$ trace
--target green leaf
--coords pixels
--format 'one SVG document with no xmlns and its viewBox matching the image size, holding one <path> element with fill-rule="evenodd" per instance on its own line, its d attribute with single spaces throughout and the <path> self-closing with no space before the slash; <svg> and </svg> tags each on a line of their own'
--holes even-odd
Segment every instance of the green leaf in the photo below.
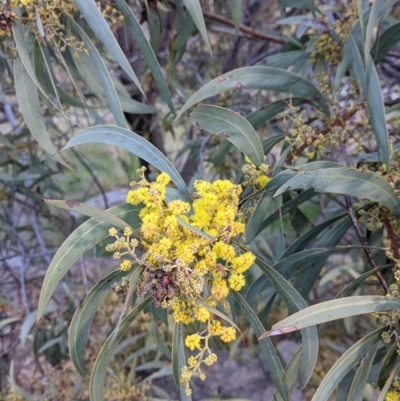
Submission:
<svg viewBox="0 0 400 401">
<path fill-rule="evenodd" d="M 390 298 L 383 296 L 356 296 L 352 297 L 347 297 L 324 302 L 311 306 L 296 313 L 286 318 L 274 325 L 270 331 L 264 334 L 265 336 L 278 335 L 298 330 L 307 327 L 351 316 L 383 311 L 400 308 L 400 300 L 396 298 Z"/>
<path fill-rule="evenodd" d="M 257 133 L 249 122 L 239 114 L 224 108 L 216 106 L 200 105 L 196 109 L 192 114 L 190 118 L 191 123 L 199 128 L 211 133 L 226 136 L 226 139 L 233 144 L 250 159 L 252 163 L 258 166 L 264 162 L 263 148 Z"/>
<path fill-rule="evenodd" d="M 191 397 L 186 395 L 185 389 L 183 387 L 180 382 L 180 378 L 182 369 L 185 364 L 185 358 L 183 340 L 183 334 L 182 323 L 177 323 L 175 322 L 173 335 L 172 346 L 172 364 L 174 381 L 176 385 L 180 392 L 181 401 L 190 401 Z"/>
<path fill-rule="evenodd" d="M 126 128 L 127 124 L 125 118 L 117 93 L 112 81 L 111 77 L 101 56 L 96 47 L 85 32 L 72 18 L 71 21 L 87 49 L 93 65 L 95 67 L 97 78 L 100 82 L 103 91 L 106 97 L 108 104 L 116 122 L 119 127 Z"/>
<path fill-rule="evenodd" d="M 263 272 L 271 281 L 282 299 L 286 304 L 290 314 L 306 308 L 308 305 L 296 290 L 292 286 L 288 281 L 275 270 L 260 259 L 256 257 L 256 262 L 257 264 Z M 316 327 L 314 326 L 301 330 L 302 339 L 302 343 L 301 368 L 298 372 L 298 382 L 300 388 L 304 388 L 310 379 L 315 367 L 318 354 L 318 333 Z"/>
<path fill-rule="evenodd" d="M 150 328 L 150 332 L 155 340 L 157 344 L 158 349 L 162 352 L 167 359 L 172 360 L 172 357 L 171 352 L 166 343 L 160 339 L 160 338 L 156 324 L 154 319 L 152 319 Z"/>
<path fill-rule="evenodd" d="M 304 98 L 316 103 L 329 116 L 329 109 L 322 95 L 316 87 L 307 80 L 296 74 L 277 68 L 258 66 L 246 67 L 234 70 L 222 75 L 206 84 L 188 99 L 178 114 L 177 119 L 181 117 L 184 112 L 194 105 L 208 98 L 231 90 L 244 89 L 268 90 L 292 94 L 298 97 Z"/>
<path fill-rule="evenodd" d="M 380 83 L 378 75 L 370 54 L 368 54 L 366 63 L 367 89 L 366 100 L 370 116 L 370 122 L 373 128 L 378 146 L 380 155 L 382 155 L 383 160 L 386 165 L 386 171 L 388 171 L 390 161 L 389 138 L 386 122 L 383 97 Z"/>
<path fill-rule="evenodd" d="M 397 342 L 395 342 L 388 346 L 385 350 L 384 356 L 380 365 L 380 369 L 378 378 L 377 385 L 380 389 L 384 387 L 387 380 L 391 374 L 392 370 L 396 363 L 398 356 L 397 349 L 398 351 L 398 346 Z"/>
<path fill-rule="evenodd" d="M 285 372 L 286 382 L 289 389 L 292 387 L 295 382 L 297 378 L 298 373 L 301 368 L 301 364 L 302 346 L 300 346 L 290 361 L 285 370 Z M 282 398 L 279 393 L 275 390 L 274 397 L 272 401 L 288 401 L 283 399 Z"/>
<path fill-rule="evenodd" d="M 335 388 L 351 369 L 357 365 L 359 361 L 366 353 L 370 351 L 373 346 L 381 340 L 381 335 L 385 328 L 381 328 L 374 331 L 363 338 L 346 351 L 338 361 L 337 361 L 324 378 L 317 389 L 312 401 L 327 401 Z"/>
<path fill-rule="evenodd" d="M 400 23 L 397 23 L 386 30 L 377 40 L 375 44 L 373 52 L 374 56 L 374 60 L 375 64 L 379 64 L 383 60 L 393 46 L 394 47 L 400 40 Z"/>
<path fill-rule="evenodd" d="M 273 381 L 279 393 L 285 401 L 290 400 L 288 388 L 286 384 L 282 365 L 278 355 L 270 339 L 267 337 L 260 340 L 259 341 L 261 351 L 271 375 Z M 238 293 L 234 291 L 234 295 L 246 318 L 252 327 L 256 336 L 259 337 L 265 330 L 263 326 L 251 308 L 242 296 Z"/>
<path fill-rule="evenodd" d="M 37 87 L 26 70 L 20 58 L 17 58 L 14 63 L 15 89 L 21 112 L 24 118 L 24 120 L 34 138 L 42 149 L 51 156 L 52 156 L 54 160 L 63 165 L 69 167 L 62 157 L 61 157 L 51 141 L 44 121 L 42 115 Z"/>
<path fill-rule="evenodd" d="M 124 19 L 131 31 L 134 39 L 149 68 L 160 91 L 161 95 L 164 99 L 173 114 L 175 112 L 171 97 L 167 84 L 156 56 L 143 31 L 139 23 L 130 8 L 124 0 L 117 0 L 117 4 L 124 18 Z"/>
<path fill-rule="evenodd" d="M 232 16 L 234 23 L 236 38 L 238 35 L 241 23 L 242 15 L 242 0 L 229 0 L 229 4 L 231 9 Z"/>
<path fill-rule="evenodd" d="M 38 305 L 37 320 L 39 321 L 43 315 L 44 309 L 63 277 L 70 268 L 84 253 L 103 240 L 108 237 L 108 230 L 110 227 L 109 223 L 101 222 L 92 218 L 75 230 L 64 242 L 58 250 L 53 259 L 46 273 L 43 284 Z M 139 213 L 141 208 L 126 204 L 127 205 L 117 206 L 107 210 L 110 212 L 133 226 L 138 226 L 140 222 Z"/>
<path fill-rule="evenodd" d="M 178 188 L 187 201 L 190 201 L 189 192 L 181 176 L 172 164 L 156 147 L 136 133 L 119 127 L 111 126 L 102 126 L 100 125 L 82 130 L 73 136 L 66 145 L 64 149 L 84 144 L 99 143 L 107 144 L 117 146 L 126 149 L 131 153 L 145 160 L 161 171 L 170 175 L 172 181 Z"/>
<path fill-rule="evenodd" d="M 289 51 L 276 54 L 267 57 L 260 62 L 261 64 L 276 68 L 282 69 L 286 69 L 292 65 L 299 62 L 304 62 L 310 59 L 312 53 L 308 52 L 299 50 L 300 51 Z"/>
<path fill-rule="evenodd" d="M 306 246 L 320 234 L 324 230 L 338 220 L 346 216 L 344 213 L 340 215 L 336 216 L 326 220 L 319 225 L 309 230 L 303 234 L 298 238 L 289 246 L 281 257 L 282 259 L 287 257 L 306 248 Z"/>
<path fill-rule="evenodd" d="M 400 217 L 400 201 L 396 196 L 392 188 L 388 182 L 373 172 L 366 173 L 356 170 L 345 168 L 331 168 L 309 172 L 307 171 L 301 172 L 287 182 L 273 196 L 277 196 L 287 190 L 313 188 L 316 192 L 327 193 L 336 193 L 354 196 L 360 198 L 368 199 L 372 201 L 380 203 L 388 208 L 398 217 Z"/>
<path fill-rule="evenodd" d="M 182 0 L 182 1 L 201 35 L 203 39 L 210 54 L 212 54 L 210 44 L 208 39 L 207 30 L 204 20 L 201 5 L 199 0 Z"/>
<path fill-rule="evenodd" d="M 84 203 L 74 201 L 62 200 L 58 200 L 42 199 L 46 204 L 57 207 L 62 209 L 71 211 L 79 213 L 93 218 L 99 221 L 108 223 L 109 225 L 117 227 L 123 229 L 129 226 L 126 222 L 109 212 L 105 210 L 102 210 Z"/>
<path fill-rule="evenodd" d="M 19 318 L 15 317 L 10 317 L 12 318 L 7 318 L 0 320 L 0 331 L 5 327 L 10 324 L 14 323 L 20 320 Z"/>
<path fill-rule="evenodd" d="M 111 290 L 111 286 L 113 282 L 120 281 L 122 277 L 126 276 L 129 273 L 118 270 L 110 273 L 91 289 L 83 302 L 76 311 L 72 319 L 69 331 L 68 340 L 69 353 L 72 361 L 76 369 L 81 376 L 85 376 L 87 372 L 84 361 L 84 353 L 86 346 L 90 327 L 95 314 L 100 304 Z"/>
<path fill-rule="evenodd" d="M 143 309 L 149 303 L 150 299 L 146 298 L 131 311 L 126 316 L 121 323 L 118 331 L 115 336 L 113 331 L 110 335 L 102 347 L 98 355 L 94 364 L 90 379 L 89 388 L 90 400 L 103 401 L 103 389 L 108 366 L 109 361 L 119 343 L 132 322 Z"/>
<path fill-rule="evenodd" d="M 386 400 L 386 396 L 400 368 L 400 362 L 392 371 L 385 384 L 381 391 L 381 392 L 377 401 L 384 401 Z"/>
<path fill-rule="evenodd" d="M 142 94 L 144 95 L 144 93 L 137 78 L 124 54 L 121 49 L 116 39 L 107 22 L 102 15 L 97 6 L 95 0 L 75 0 L 75 3 L 82 15 L 96 35 L 104 45 L 116 61 L 135 84 Z"/>
<path fill-rule="evenodd" d="M 347 401 L 363 401 L 363 393 L 368 377 L 370 371 L 377 352 L 379 346 L 379 342 L 373 346 L 369 352 L 367 357 L 361 363 L 357 371 L 348 394 Z"/>
<path fill-rule="evenodd" d="M 188 223 L 183 220 L 179 217 L 177 217 L 177 220 L 180 225 L 185 228 L 202 237 L 205 238 L 210 241 L 213 242 L 217 239 L 209 235 L 203 231 L 196 228 L 192 226 Z"/>
<path fill-rule="evenodd" d="M 344 297 L 348 295 L 354 291 L 363 281 L 372 275 L 376 274 L 377 271 L 380 271 L 391 267 L 394 265 L 386 264 L 388 265 L 383 265 L 368 271 L 362 274 L 350 283 L 338 293 L 335 297 L 335 298 L 339 298 Z"/>
<path fill-rule="evenodd" d="M 296 107 L 307 103 L 307 101 L 303 99 L 299 98 L 289 98 L 276 101 L 270 104 L 265 105 L 251 113 L 246 116 L 246 118 L 253 127 L 257 128 L 268 121 L 268 120 L 287 109 L 288 104 L 292 104 L 292 106 Z"/>
<path fill-rule="evenodd" d="M 60 109 L 52 102 L 47 93 L 43 88 L 40 83 L 36 77 L 35 72 L 27 46 L 27 42 L 25 40 L 21 20 L 20 18 L 13 20 L 13 36 L 20 59 L 24 67 L 32 82 L 40 91 L 47 99 L 50 103 L 60 111 Z M 18 79 L 15 79 L 15 85 L 17 85 Z M 24 68 L 19 67 L 20 72 Z M 21 75 L 17 75 L 14 77 L 18 77 Z M 14 65 L 14 69 L 16 68 Z"/>
</svg>

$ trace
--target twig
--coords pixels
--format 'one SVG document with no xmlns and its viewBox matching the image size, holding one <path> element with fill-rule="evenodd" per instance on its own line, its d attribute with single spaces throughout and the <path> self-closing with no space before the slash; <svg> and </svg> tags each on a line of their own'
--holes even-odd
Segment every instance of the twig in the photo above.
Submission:
<svg viewBox="0 0 400 401">
<path fill-rule="evenodd" d="M 47 264 L 50 265 L 51 261 L 48 250 L 39 228 L 36 212 L 32 206 L 32 208 L 29 214 L 33 229 L 40 248 L 40 249 Z"/>
<path fill-rule="evenodd" d="M 105 209 L 109 208 L 107 197 L 102 186 L 94 173 L 91 169 L 89 165 L 88 165 L 74 148 L 71 148 L 72 151 L 77 158 L 88 172 L 92 178 L 94 182 L 99 189 L 101 193 L 104 203 Z"/>
<path fill-rule="evenodd" d="M 285 44 L 289 41 L 285 38 L 273 35 L 265 34 L 257 31 L 242 24 L 239 27 L 239 31 L 244 33 L 255 38 L 267 41 L 273 41 L 277 43 Z M 204 10 L 202 11 L 204 18 L 221 23 L 221 24 L 226 25 L 232 27 L 236 27 L 233 21 L 226 18 L 222 16 Z M 168 2 L 172 7 L 176 7 L 173 0 L 168 0 Z"/>
<path fill-rule="evenodd" d="M 355 214 L 352 203 L 350 197 L 346 195 L 345 198 L 346 208 L 350 219 L 352 223 L 361 244 L 364 248 L 363 248 L 369 262 L 375 271 L 375 273 L 381 285 L 387 294 L 389 292 L 389 288 L 387 283 L 381 272 L 376 270 L 378 266 L 377 265 L 369 248 L 367 248 L 368 245 L 365 237 L 362 232 Z"/>
</svg>

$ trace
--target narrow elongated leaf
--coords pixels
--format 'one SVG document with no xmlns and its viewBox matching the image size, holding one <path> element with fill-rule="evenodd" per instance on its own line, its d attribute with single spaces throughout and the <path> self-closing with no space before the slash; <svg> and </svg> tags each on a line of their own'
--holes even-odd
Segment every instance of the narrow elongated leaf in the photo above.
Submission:
<svg viewBox="0 0 400 401">
<path fill-rule="evenodd" d="M 364 173 L 359 171 L 346 168 L 331 168 L 310 172 L 305 171 L 298 174 L 281 187 L 275 194 L 276 197 L 288 189 L 313 188 L 316 192 L 327 193 L 336 193 L 348 195 L 371 200 L 382 204 L 388 208 L 398 217 L 400 217 L 400 202 L 389 183 L 385 180 L 374 173 Z"/>
<path fill-rule="evenodd" d="M 315 367 L 318 353 L 318 333 L 316 327 L 312 326 L 305 329 L 301 330 L 302 340 L 301 368 L 298 372 L 298 381 L 300 388 L 304 388 L 310 379 Z M 257 257 L 256 262 L 263 272 L 272 282 L 278 293 L 288 307 L 289 313 L 293 313 L 306 308 L 308 305 L 296 290 L 292 286 L 288 281 L 275 270 Z"/>
<path fill-rule="evenodd" d="M 178 188 L 188 202 L 190 199 L 189 192 L 181 176 L 172 164 L 156 147 L 136 133 L 119 127 L 109 126 L 95 126 L 83 130 L 74 135 L 65 146 L 64 149 L 80 145 L 94 143 L 102 143 L 117 146 L 126 149 L 131 153 L 142 158 L 161 171 L 166 172 L 170 176 L 172 181 Z"/>
<path fill-rule="evenodd" d="M 28 127 L 33 137 L 44 151 L 54 158 L 54 160 L 63 165 L 68 167 L 68 165 L 58 153 L 51 140 L 41 113 L 39 97 L 36 84 L 34 83 L 24 67 L 20 58 L 17 58 L 14 63 L 15 89 L 21 112 Z"/>
<path fill-rule="evenodd" d="M 382 296 L 356 296 L 352 297 L 347 297 L 324 302 L 311 306 L 296 313 L 284 319 L 273 326 L 271 330 L 265 334 L 267 336 L 283 334 L 303 328 L 351 316 L 383 311 L 387 310 L 400 308 L 400 300 L 396 298 L 390 298 Z"/>
<path fill-rule="evenodd" d="M 124 115 L 117 93 L 110 75 L 102 58 L 96 47 L 85 32 L 75 21 L 71 20 L 72 23 L 75 29 L 84 43 L 94 66 L 103 91 L 106 97 L 108 104 L 118 126 L 123 128 L 127 128 L 127 124 Z"/>
<path fill-rule="evenodd" d="M 229 0 L 229 4 L 231 9 L 232 16 L 234 23 L 236 36 L 238 36 L 239 30 L 241 24 L 242 14 L 242 0 Z"/>
<path fill-rule="evenodd" d="M 262 106 L 262 107 L 247 115 L 246 118 L 254 128 L 257 128 L 268 121 L 268 120 L 287 109 L 289 103 L 290 104 L 295 107 L 307 103 L 307 101 L 303 99 L 299 98 L 292 98 L 286 99 L 276 101 L 270 104 Z"/>
<path fill-rule="evenodd" d="M 296 96 L 309 100 L 318 104 L 321 109 L 329 116 L 329 109 L 322 95 L 316 87 L 307 80 L 296 74 L 277 68 L 258 66 L 251 67 L 246 67 L 234 70 L 222 75 L 206 84 L 188 99 L 178 114 L 177 119 L 187 110 L 194 105 L 206 99 L 224 92 L 237 89 L 247 89 L 268 90 L 292 94 Z"/>
<path fill-rule="evenodd" d="M 224 108 L 216 106 L 200 105 L 192 114 L 190 118 L 192 124 L 208 132 L 225 136 L 228 141 L 232 143 L 242 152 L 257 166 L 264 162 L 263 148 L 257 133 L 249 122 L 239 114 Z"/>
<path fill-rule="evenodd" d="M 42 287 L 38 306 L 37 319 L 39 321 L 43 315 L 43 311 L 50 299 L 59 283 L 70 268 L 83 254 L 108 236 L 109 223 L 101 222 L 95 219 L 91 218 L 75 230 L 63 243 L 55 255 L 46 273 Z M 123 205 L 111 208 L 108 211 L 123 220 L 127 222 L 134 227 L 140 224 L 139 213 L 142 208 L 129 205 Z"/>
<path fill-rule="evenodd" d="M 290 245 L 281 257 L 282 259 L 302 250 L 324 230 L 332 224 L 338 220 L 347 216 L 343 214 L 326 220 L 319 225 L 309 230 L 303 234 Z"/>
<path fill-rule="evenodd" d="M 25 345 L 26 339 L 30 331 L 34 325 L 36 321 L 37 315 L 37 310 L 36 310 L 32 312 L 25 318 L 25 319 L 20 328 L 20 340 L 22 345 Z M 57 305 L 48 305 L 45 309 L 43 314 L 45 315 L 54 311 L 57 310 Z"/>
<path fill-rule="evenodd" d="M 379 343 L 378 341 L 370 350 L 367 357 L 361 363 L 357 371 L 351 386 L 347 399 L 347 401 L 363 401 L 363 393 L 368 377 L 370 371 L 378 349 Z"/>
<path fill-rule="evenodd" d="M 172 361 L 173 375 L 175 383 L 180 392 L 180 396 L 182 401 L 190 401 L 191 397 L 186 395 L 185 389 L 183 387 L 180 382 L 180 378 L 182 369 L 185 364 L 185 359 L 183 339 L 183 334 L 182 323 L 175 323 L 174 328 L 172 347 Z"/>
<path fill-rule="evenodd" d="M 344 297 L 350 294 L 366 279 L 372 275 L 376 274 L 376 272 L 392 267 L 392 265 L 388 264 L 387 265 L 383 265 L 369 271 L 361 275 L 354 280 L 339 292 L 335 297 L 335 298 L 339 298 Z"/>
<path fill-rule="evenodd" d="M 182 1 L 190 15 L 192 19 L 200 33 L 205 43 L 210 54 L 212 53 L 210 45 L 208 38 L 207 31 L 203 16 L 201 5 L 199 0 L 182 0 Z"/>
<path fill-rule="evenodd" d="M 96 35 L 104 45 L 116 61 L 135 84 L 142 94 L 145 95 L 136 76 L 120 47 L 109 26 L 99 10 L 94 0 L 75 0 L 75 3 L 82 15 Z"/>
<path fill-rule="evenodd" d="M 89 394 L 92 401 L 103 401 L 103 389 L 108 366 L 109 361 L 115 350 L 118 344 L 131 324 L 137 316 L 144 308 L 149 303 L 150 299 L 146 298 L 131 311 L 126 316 L 122 321 L 118 331 L 114 336 L 114 331 L 111 333 L 102 347 L 98 355 L 94 364 L 90 379 L 89 388 Z"/>
<path fill-rule="evenodd" d="M 358 364 L 359 360 L 377 343 L 381 340 L 381 335 L 385 328 L 380 328 L 369 334 L 360 340 L 344 353 L 340 359 L 332 367 L 319 386 L 312 400 L 313 401 L 325 401 L 329 399 L 329 397 L 335 388 L 351 369 Z"/>
<path fill-rule="evenodd" d="M 392 47 L 394 47 L 400 40 L 400 23 L 397 23 L 386 30 L 378 39 L 375 44 L 373 53 L 374 55 L 374 60 L 375 64 L 379 64 L 385 57 Z"/>
<path fill-rule="evenodd" d="M 174 108 L 169 90 L 165 79 L 155 54 L 134 14 L 124 0 L 117 0 L 117 4 L 127 24 L 131 31 L 136 43 L 148 66 L 160 91 L 161 95 L 164 99 L 172 113 L 174 113 Z"/>
<path fill-rule="evenodd" d="M 276 54 L 269 56 L 264 59 L 260 61 L 260 64 L 266 65 L 270 67 L 273 67 L 282 69 L 286 69 L 290 66 L 296 63 L 300 62 L 304 62 L 310 59 L 312 53 L 308 52 L 299 50 L 300 51 L 290 51 Z"/>
<path fill-rule="evenodd" d="M 179 217 L 178 216 L 177 220 L 180 225 L 185 228 L 186 228 L 196 234 L 213 242 L 217 239 L 209 235 L 203 231 L 196 228 L 192 226 L 188 223 L 183 220 Z"/>
<path fill-rule="evenodd" d="M 295 382 L 297 378 L 298 373 L 301 368 L 301 364 L 302 346 L 300 346 L 290 361 L 285 370 L 285 372 L 286 382 L 289 389 L 292 387 Z M 272 401 L 285 401 L 275 389 L 274 397 Z"/>
<path fill-rule="evenodd" d="M 226 314 L 211 306 L 207 303 L 201 300 L 197 300 L 196 303 L 202 306 L 208 310 L 211 313 L 217 316 L 226 321 L 233 327 L 240 332 L 240 331 L 239 327 L 235 324 L 233 320 L 229 318 Z"/>
<path fill-rule="evenodd" d="M 64 200 L 58 200 L 42 199 L 45 203 L 62 209 L 76 212 L 93 218 L 99 221 L 108 223 L 112 226 L 115 226 L 123 229 L 129 226 L 126 222 L 109 212 L 80 202 Z"/>
<path fill-rule="evenodd" d="M 379 78 L 375 66 L 369 53 L 368 53 L 366 61 L 367 89 L 366 100 L 370 116 L 370 122 L 373 128 L 378 147 L 379 153 L 382 157 L 383 160 L 386 165 L 386 170 L 388 170 L 390 158 L 389 141 L 389 137 L 386 123 L 383 97 Z"/>
<path fill-rule="evenodd" d="M 270 339 L 267 336 L 259 341 L 262 354 L 264 358 L 278 392 L 284 400 L 290 400 L 288 388 L 286 384 L 282 365 L 278 355 Z M 246 318 L 252 327 L 256 336 L 258 337 L 264 332 L 264 328 L 252 309 L 245 300 L 239 293 L 235 292 L 234 295 Z"/>
<path fill-rule="evenodd" d="M 32 61 L 28 51 L 27 44 L 25 40 L 21 20 L 20 18 L 13 20 L 13 36 L 19 56 L 24 67 L 31 80 L 34 84 L 40 91 L 54 107 L 60 110 L 57 105 L 52 102 L 47 93 L 41 85 L 36 76 Z M 18 80 L 17 78 L 15 84 L 17 84 Z M 19 75 L 15 75 L 15 77 L 19 77 Z"/>
<path fill-rule="evenodd" d="M 7 318 L 0 320 L 0 331 L 5 327 L 20 320 L 18 317 L 9 317 L 11 318 Z"/>
<path fill-rule="evenodd" d="M 76 311 L 72 319 L 69 331 L 68 340 L 68 345 L 71 359 L 76 369 L 83 377 L 87 372 L 83 358 L 91 323 L 100 304 L 111 290 L 111 286 L 113 282 L 121 280 L 121 278 L 127 275 L 129 273 L 119 270 L 110 273 L 91 289 L 83 302 Z"/>
</svg>

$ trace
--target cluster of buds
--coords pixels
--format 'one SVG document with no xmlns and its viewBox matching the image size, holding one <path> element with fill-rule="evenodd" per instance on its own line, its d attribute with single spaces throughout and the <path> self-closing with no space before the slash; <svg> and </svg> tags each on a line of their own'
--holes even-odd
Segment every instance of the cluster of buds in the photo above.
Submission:
<svg viewBox="0 0 400 401">
<path fill-rule="evenodd" d="M 243 186 L 251 186 L 255 190 L 259 190 L 265 186 L 269 182 L 270 178 L 267 174 L 269 166 L 263 163 L 258 168 L 253 164 L 243 164 L 242 171 L 244 175 L 244 179 Z"/>
</svg>

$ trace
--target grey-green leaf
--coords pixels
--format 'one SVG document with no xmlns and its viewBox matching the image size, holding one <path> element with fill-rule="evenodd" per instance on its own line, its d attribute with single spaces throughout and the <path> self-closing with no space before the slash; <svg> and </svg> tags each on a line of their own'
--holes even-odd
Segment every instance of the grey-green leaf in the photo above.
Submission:
<svg viewBox="0 0 400 401">
<path fill-rule="evenodd" d="M 108 236 L 109 223 L 101 222 L 95 219 L 91 218 L 75 230 L 64 242 L 58 250 L 53 259 L 46 273 L 42 287 L 38 306 L 37 319 L 39 321 L 43 315 L 44 309 L 49 301 L 61 280 L 70 268 L 83 254 Z M 129 205 L 124 205 L 111 208 L 108 211 L 133 226 L 140 224 L 139 212 L 142 208 Z"/>
<path fill-rule="evenodd" d="M 378 75 L 375 66 L 369 53 L 368 54 L 366 60 L 367 91 L 366 100 L 370 116 L 370 122 L 373 128 L 378 147 L 379 153 L 382 157 L 383 160 L 386 165 L 386 169 L 388 172 L 390 159 L 389 140 L 389 136 L 386 123 L 384 105 L 381 87 Z"/>
<path fill-rule="evenodd" d="M 75 0 L 75 3 L 83 16 L 96 35 L 101 41 L 116 61 L 135 84 L 144 96 L 144 93 L 136 76 L 120 47 L 109 26 L 99 10 L 94 0 Z"/>
<path fill-rule="evenodd" d="M 125 317 L 120 324 L 118 332 L 114 336 L 114 330 L 110 335 L 102 347 L 96 359 L 91 375 L 89 386 L 89 393 L 91 401 L 103 401 L 103 389 L 108 366 L 109 361 L 119 343 L 132 322 L 143 309 L 149 303 L 150 299 L 146 298 L 131 311 Z"/>
<path fill-rule="evenodd" d="M 400 217 L 400 201 L 396 196 L 393 189 L 387 181 L 372 172 L 366 173 L 356 170 L 345 168 L 330 168 L 310 172 L 306 171 L 300 173 L 285 183 L 275 194 L 276 197 L 288 189 L 313 188 L 316 192 L 329 193 L 336 193 L 348 195 L 366 199 L 380 203 L 388 208 L 398 217 Z"/>
<path fill-rule="evenodd" d="M 129 273 L 119 270 L 117 271 L 113 271 L 97 283 L 89 292 L 83 302 L 76 311 L 72 319 L 69 331 L 68 340 L 68 345 L 71 359 L 76 369 L 83 377 L 87 372 L 83 358 L 89 332 L 90 325 L 99 306 L 108 293 L 111 291 L 111 286 L 113 282 L 118 281 Z"/>
<path fill-rule="evenodd" d="M 243 117 L 237 113 L 221 107 L 206 105 L 200 105 L 192 114 L 190 119 L 191 123 L 208 132 L 225 136 L 227 140 L 233 144 L 251 160 L 251 162 L 257 166 L 264 162 L 264 157 L 262 144 L 256 132 L 250 123 Z"/>
<path fill-rule="evenodd" d="M 206 84 L 188 99 L 178 114 L 177 119 L 188 109 L 203 100 L 230 90 L 247 89 L 267 90 L 288 93 L 314 102 L 329 116 L 329 109 L 321 93 L 312 83 L 298 75 L 281 69 L 269 67 L 256 66 L 246 67 L 234 70 L 222 75 Z"/>
<path fill-rule="evenodd" d="M 39 144 L 41 148 L 58 162 L 63 165 L 68 167 L 68 165 L 58 153 L 51 140 L 41 113 L 39 97 L 37 87 L 26 70 L 20 58 L 17 58 L 14 63 L 15 89 L 21 112 L 28 127 L 33 137 Z"/>
<path fill-rule="evenodd" d="M 127 24 L 131 31 L 136 43 L 146 62 L 157 84 L 161 94 L 168 106 L 171 112 L 174 113 L 174 108 L 169 90 L 165 79 L 155 54 L 144 33 L 138 21 L 126 2 L 122 0 L 117 0 L 117 4 Z"/>
<path fill-rule="evenodd" d="M 353 297 L 347 297 L 324 302 L 311 306 L 287 317 L 273 326 L 270 332 L 265 335 L 278 335 L 294 331 L 303 328 L 351 316 L 384 311 L 392 309 L 400 309 L 400 300 L 396 298 L 390 298 L 383 296 L 355 296 Z"/>
<path fill-rule="evenodd" d="M 190 15 L 192 19 L 200 33 L 205 43 L 210 54 L 212 53 L 209 41 L 208 39 L 207 30 L 203 16 L 201 5 L 199 0 L 182 0 L 182 1 Z"/>
<path fill-rule="evenodd" d="M 172 164 L 156 147 L 136 133 L 119 127 L 111 126 L 102 126 L 100 125 L 82 130 L 73 136 L 66 145 L 64 149 L 84 144 L 99 143 L 107 144 L 117 146 L 126 149 L 131 153 L 145 160 L 161 171 L 166 172 L 170 176 L 172 181 L 178 188 L 188 202 L 190 199 L 189 192 L 181 176 Z"/>
<path fill-rule="evenodd" d="M 262 354 L 268 367 L 278 392 L 285 401 L 290 399 L 289 395 L 289 391 L 285 381 L 284 373 L 282 365 L 278 355 L 270 339 L 267 336 L 259 341 Z M 245 300 L 238 292 L 234 292 L 235 297 L 245 316 L 252 327 L 256 336 L 258 337 L 264 332 L 264 328 L 252 309 Z"/>
<path fill-rule="evenodd" d="M 111 111 L 118 126 L 123 128 L 127 127 L 123 110 L 111 77 L 101 56 L 96 47 L 82 28 L 73 20 L 71 20 L 80 37 L 84 43 L 94 66 L 99 80 Z"/>
<path fill-rule="evenodd" d="M 368 377 L 370 371 L 379 346 L 379 341 L 370 350 L 367 357 L 361 363 L 357 371 L 348 394 L 347 401 L 363 401 L 363 393 Z"/>
<path fill-rule="evenodd" d="M 374 331 L 363 338 L 346 351 L 330 370 L 319 386 L 312 400 L 313 401 L 327 401 L 335 388 L 351 369 L 358 364 L 359 360 L 377 343 L 380 341 L 382 332 L 385 330 L 381 328 Z"/>
<path fill-rule="evenodd" d="M 79 213 L 93 218 L 99 221 L 105 222 L 112 226 L 119 227 L 121 230 L 129 226 L 128 224 L 108 211 L 99 209 L 95 207 L 80 202 L 65 200 L 58 200 L 42 199 L 46 204 L 57 207 L 62 209 Z"/>
<path fill-rule="evenodd" d="M 256 258 L 256 263 L 273 284 L 278 293 L 288 307 L 289 313 L 293 313 L 306 308 L 308 305 L 300 295 L 290 283 L 274 269 L 258 258 Z M 318 354 L 318 333 L 315 326 L 312 326 L 301 330 L 302 340 L 302 347 L 301 364 L 302 368 L 298 372 L 298 381 L 300 388 L 304 388 L 310 379 L 315 367 Z"/>
</svg>

